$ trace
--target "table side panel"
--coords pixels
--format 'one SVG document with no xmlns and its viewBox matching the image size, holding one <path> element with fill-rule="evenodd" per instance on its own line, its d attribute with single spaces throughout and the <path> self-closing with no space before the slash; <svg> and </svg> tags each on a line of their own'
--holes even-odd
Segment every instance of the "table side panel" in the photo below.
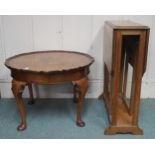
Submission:
<svg viewBox="0 0 155 155">
<path fill-rule="evenodd" d="M 145 49 L 144 60 L 143 73 L 144 74 L 146 70 L 147 64 L 147 59 L 148 51 L 149 37 L 150 29 L 149 29 L 147 30 L 146 31 L 146 40 Z"/>
</svg>

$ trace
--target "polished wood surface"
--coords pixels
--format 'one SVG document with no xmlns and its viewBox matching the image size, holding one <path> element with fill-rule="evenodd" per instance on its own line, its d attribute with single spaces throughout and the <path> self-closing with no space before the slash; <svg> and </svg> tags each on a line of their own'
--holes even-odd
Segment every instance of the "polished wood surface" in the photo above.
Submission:
<svg viewBox="0 0 155 155">
<path fill-rule="evenodd" d="M 147 57 L 147 53 L 149 33 L 149 27 L 145 26 L 128 21 L 109 21 L 105 23 L 105 38 L 104 42 L 105 50 L 104 73 L 104 90 L 102 94 L 98 97 L 105 100 L 108 114 L 109 122 L 109 127 L 105 130 L 105 134 L 109 135 L 111 134 L 122 133 L 143 134 L 143 131 L 139 128 L 138 123 L 138 118 L 140 103 L 140 99 L 141 85 L 142 77 L 146 69 Z M 133 70 L 131 85 L 130 99 L 128 99 L 126 95 L 127 89 L 128 67 L 129 63 Z"/>
<path fill-rule="evenodd" d="M 30 104 L 34 104 L 33 91 L 32 85 L 33 83 L 42 84 L 50 84 L 64 82 L 72 82 L 74 87 L 74 100 L 77 104 L 77 113 L 76 124 L 81 127 L 85 126 L 85 122 L 81 119 L 81 113 L 84 102 L 84 98 L 88 88 L 88 81 L 89 67 L 94 61 L 94 59 L 90 56 L 86 54 L 77 52 L 69 51 L 41 51 L 37 52 L 33 52 L 21 54 L 7 59 L 5 63 L 5 64 L 11 71 L 11 75 L 13 79 L 12 82 L 12 90 L 16 100 L 21 116 L 21 122 L 17 129 L 20 131 L 24 130 L 26 127 L 26 113 L 24 107 L 24 103 L 22 98 L 22 94 L 25 87 L 26 86 L 28 86 L 30 97 L 29 105 Z"/>
<path fill-rule="evenodd" d="M 128 30 L 136 29 L 134 30 L 139 29 L 148 29 L 150 28 L 146 26 L 138 23 L 132 22 L 134 21 L 126 20 L 114 20 L 112 21 L 107 21 L 104 23 L 108 25 L 113 29 L 122 29 L 120 30 L 127 29 L 125 30 L 130 29 Z"/>
<path fill-rule="evenodd" d="M 38 72 L 43 72 L 48 73 L 55 72 L 68 71 L 74 69 L 78 69 L 83 67 L 88 66 L 91 64 L 93 59 L 90 56 L 83 53 L 76 52 L 58 51 L 43 51 L 39 52 L 35 52 L 27 53 L 19 55 L 13 57 L 8 59 L 6 62 L 7 67 L 9 67 L 9 68 L 23 71 Z"/>
</svg>

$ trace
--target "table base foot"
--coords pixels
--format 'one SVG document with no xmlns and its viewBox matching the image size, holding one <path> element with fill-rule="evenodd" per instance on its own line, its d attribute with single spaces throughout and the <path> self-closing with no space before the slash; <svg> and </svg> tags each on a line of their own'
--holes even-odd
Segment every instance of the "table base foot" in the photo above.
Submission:
<svg viewBox="0 0 155 155">
<path fill-rule="evenodd" d="M 82 127 L 86 126 L 85 125 L 85 122 L 81 120 L 80 121 L 76 121 L 77 126 Z"/>
<path fill-rule="evenodd" d="M 22 131 L 26 129 L 26 125 L 27 124 L 21 123 L 17 128 L 18 131 Z"/>
<path fill-rule="evenodd" d="M 130 134 L 128 133 L 132 134 L 137 135 L 143 135 L 143 131 L 138 127 L 108 127 L 110 128 L 106 128 L 106 130 L 104 132 L 105 135 L 110 135 L 119 134 L 117 133 L 121 134 L 119 133 L 124 134 L 128 134 L 126 133 Z"/>
</svg>

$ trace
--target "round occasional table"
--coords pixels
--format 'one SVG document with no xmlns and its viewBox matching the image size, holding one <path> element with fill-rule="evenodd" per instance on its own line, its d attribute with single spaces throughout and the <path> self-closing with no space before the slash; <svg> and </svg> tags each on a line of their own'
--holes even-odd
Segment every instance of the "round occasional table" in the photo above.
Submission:
<svg viewBox="0 0 155 155">
<path fill-rule="evenodd" d="M 72 82 L 73 84 L 74 100 L 77 104 L 77 113 L 76 124 L 82 128 L 85 124 L 83 120 L 82 122 L 81 115 L 81 111 L 83 106 L 85 94 L 86 94 L 88 86 L 88 79 L 87 75 L 89 74 L 89 67 L 94 61 L 94 59 L 90 56 L 86 54 L 77 52 L 69 51 L 62 51 L 58 50 L 60 51 L 39 51 L 27 53 L 20 54 L 7 59 L 4 64 L 11 70 L 11 75 L 13 79 L 12 82 L 12 90 L 16 100 L 21 116 L 21 124 L 16 128 L 20 131 L 24 130 L 26 127 L 26 113 L 24 107 L 24 103 L 22 98 L 22 94 L 25 87 L 26 86 L 28 86 L 30 96 L 30 100 L 29 103 L 32 104 L 34 103 L 32 87 L 32 83 L 41 84 L 48 84 L 64 82 Z"/>
</svg>

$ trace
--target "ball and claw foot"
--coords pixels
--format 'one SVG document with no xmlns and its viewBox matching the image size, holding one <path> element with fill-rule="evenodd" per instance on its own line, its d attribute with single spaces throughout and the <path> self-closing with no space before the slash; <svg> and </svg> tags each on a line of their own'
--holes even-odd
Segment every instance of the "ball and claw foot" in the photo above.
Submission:
<svg viewBox="0 0 155 155">
<path fill-rule="evenodd" d="M 21 123 L 17 128 L 18 131 L 22 131 L 26 129 L 26 125 L 27 124 Z"/>
<path fill-rule="evenodd" d="M 86 126 L 85 125 L 85 122 L 81 120 L 80 121 L 76 121 L 77 126 L 82 127 Z"/>
</svg>

